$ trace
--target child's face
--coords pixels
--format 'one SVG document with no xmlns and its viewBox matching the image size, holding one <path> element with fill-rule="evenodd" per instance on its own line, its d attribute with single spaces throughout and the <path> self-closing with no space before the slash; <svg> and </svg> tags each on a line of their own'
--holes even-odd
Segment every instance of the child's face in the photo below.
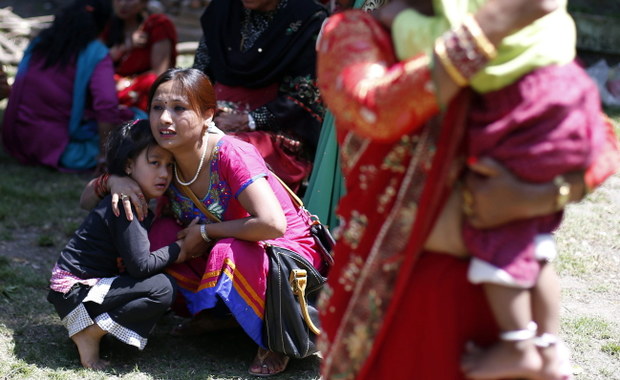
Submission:
<svg viewBox="0 0 620 380">
<path fill-rule="evenodd" d="M 172 173 L 173 157 L 171 153 L 159 146 L 150 146 L 142 151 L 134 160 L 130 160 L 127 167 L 127 171 L 130 177 L 138 183 L 147 199 L 155 198 L 163 195 L 170 183 L 172 178 Z"/>
</svg>

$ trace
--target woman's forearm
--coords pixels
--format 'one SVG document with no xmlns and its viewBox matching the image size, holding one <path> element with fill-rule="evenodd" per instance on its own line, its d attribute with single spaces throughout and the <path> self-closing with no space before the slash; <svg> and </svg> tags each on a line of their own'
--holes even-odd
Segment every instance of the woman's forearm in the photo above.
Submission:
<svg viewBox="0 0 620 380">
<path fill-rule="evenodd" d="M 213 239 L 232 238 L 248 241 L 259 241 L 273 239 L 280 237 L 284 234 L 285 229 L 283 230 L 275 223 L 271 221 L 255 217 L 249 217 L 245 218 L 215 223 L 209 224 L 205 227 L 209 237 Z"/>
<path fill-rule="evenodd" d="M 95 193 L 95 185 L 98 179 L 98 177 L 91 180 L 85 187 L 81 195 L 80 200 L 80 206 L 82 209 L 89 210 L 93 209 L 98 203 L 102 199 Z"/>
</svg>

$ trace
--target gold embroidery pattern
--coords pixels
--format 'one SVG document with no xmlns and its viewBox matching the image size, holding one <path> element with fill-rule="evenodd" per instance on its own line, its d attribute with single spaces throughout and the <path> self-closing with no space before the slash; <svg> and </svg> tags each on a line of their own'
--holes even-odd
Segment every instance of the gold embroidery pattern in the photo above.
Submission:
<svg viewBox="0 0 620 380">
<path fill-rule="evenodd" d="M 347 265 L 344 269 L 342 274 L 338 281 L 343 287 L 347 292 L 351 292 L 353 289 L 356 282 L 359 277 L 361 270 L 363 266 L 363 261 L 361 257 L 353 254 Z"/>
<path fill-rule="evenodd" d="M 385 189 L 383 193 L 378 196 L 378 207 L 377 211 L 382 215 L 386 210 L 386 206 L 391 203 L 393 199 L 397 193 L 397 179 L 391 178 L 389 185 Z"/>
<path fill-rule="evenodd" d="M 360 215 L 358 211 L 353 211 L 349 223 L 343 226 L 342 235 L 343 240 L 354 250 L 358 247 L 359 243 L 365 232 L 366 228 L 368 224 L 368 219 L 366 215 Z"/>
<path fill-rule="evenodd" d="M 409 237 L 416 220 L 418 207 L 415 200 L 419 199 L 424 187 L 427 161 L 434 151 L 434 144 L 441 128 L 426 127 L 411 149 L 403 151 L 402 161 L 407 163 L 405 172 L 395 175 L 397 193 L 394 201 L 389 203 L 388 217 L 383 221 L 372 220 L 381 226 L 378 235 L 371 238 L 373 246 L 356 281 L 349 305 L 343 318 L 344 322 L 333 342 L 331 350 L 325 358 L 338 357 L 338 360 L 326 362 L 330 373 L 334 378 L 353 378 L 370 353 L 374 339 L 381 327 L 384 316 L 388 308 L 399 271 L 401 262 L 407 253 L 405 249 L 409 241 Z M 358 244 L 361 240 L 368 241 L 369 237 L 363 235 L 355 238 Z M 360 213 L 352 211 L 351 220 Z M 365 337 L 367 342 L 357 342 Z M 384 156 L 391 155 L 390 150 Z M 365 331 L 363 336 L 359 331 Z"/>
<path fill-rule="evenodd" d="M 364 190 L 368 190 L 368 186 L 369 181 L 371 182 L 373 177 L 376 175 L 377 171 L 377 167 L 373 165 L 365 165 L 360 168 L 360 172 L 358 176 L 358 181 L 360 189 Z"/>
<path fill-rule="evenodd" d="M 381 167 L 382 170 L 389 170 L 393 172 L 400 173 L 404 173 L 405 169 L 405 161 L 407 157 L 409 152 L 413 149 L 413 144 L 418 141 L 418 138 L 413 138 L 409 136 L 404 136 L 387 155 L 384 160 Z"/>
<path fill-rule="evenodd" d="M 343 142 L 340 147 L 341 165 L 344 174 L 349 173 L 351 169 L 355 166 L 369 143 L 369 141 L 351 132 L 346 134 Z"/>
</svg>

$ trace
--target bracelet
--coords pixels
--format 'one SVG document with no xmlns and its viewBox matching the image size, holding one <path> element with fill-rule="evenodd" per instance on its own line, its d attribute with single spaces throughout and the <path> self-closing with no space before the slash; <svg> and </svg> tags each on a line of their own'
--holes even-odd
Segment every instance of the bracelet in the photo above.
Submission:
<svg viewBox="0 0 620 380">
<path fill-rule="evenodd" d="M 445 43 L 441 37 L 440 37 L 435 44 L 435 53 L 436 55 L 442 63 L 444 68 L 453 81 L 460 87 L 465 87 L 469 81 L 459 72 L 450 58 L 447 53 L 447 49 Z"/>
<path fill-rule="evenodd" d="M 536 335 L 537 325 L 534 321 L 530 321 L 526 329 L 518 330 L 507 331 L 500 334 L 500 339 L 503 341 L 512 342 L 516 342 L 528 340 L 534 338 Z"/>
<path fill-rule="evenodd" d="M 554 205 L 554 210 L 559 211 L 563 210 L 570 200 L 570 196 L 571 192 L 570 185 L 562 175 L 559 175 L 554 178 L 553 183 L 557 188 L 557 192 Z"/>
<path fill-rule="evenodd" d="M 255 120 L 250 113 L 247 114 L 248 120 L 248 128 L 252 131 L 256 130 L 256 124 Z"/>
<path fill-rule="evenodd" d="M 108 173 L 105 173 L 96 178 L 94 185 L 94 191 L 97 197 L 101 198 L 102 199 L 109 193 L 108 186 L 108 180 L 110 176 Z"/>
<path fill-rule="evenodd" d="M 486 57 L 490 60 L 494 59 L 497 55 L 497 51 L 495 47 L 486 36 L 473 16 L 474 15 L 469 14 L 462 23 L 465 29 L 471 36 L 474 40 L 478 48 L 483 52 Z"/>
<path fill-rule="evenodd" d="M 435 54 L 442 64 L 448 74 L 456 84 L 462 87 L 466 86 L 471 78 L 475 75 L 492 59 L 498 54 L 494 46 L 486 36 L 475 19 L 470 15 L 465 19 L 461 25 L 456 28 L 449 30 L 436 40 L 434 50 Z"/>
<path fill-rule="evenodd" d="M 211 242 L 212 239 L 208 236 L 206 229 L 206 225 L 205 224 L 201 224 L 200 227 L 200 233 L 203 240 L 208 243 Z"/>
<path fill-rule="evenodd" d="M 556 335 L 548 333 L 543 333 L 543 334 L 534 338 L 534 344 L 538 347 L 546 348 L 559 343 L 559 339 Z"/>
</svg>

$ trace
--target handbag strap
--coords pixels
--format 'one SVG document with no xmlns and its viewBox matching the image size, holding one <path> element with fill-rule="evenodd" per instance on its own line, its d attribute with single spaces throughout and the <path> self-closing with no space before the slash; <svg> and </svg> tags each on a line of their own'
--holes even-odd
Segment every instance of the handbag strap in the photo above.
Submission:
<svg viewBox="0 0 620 380">
<path fill-rule="evenodd" d="M 298 207 L 303 208 L 304 206 L 303 202 L 290 188 L 283 180 L 274 173 L 270 173 L 276 178 L 288 193 L 291 198 L 293 201 Z"/>
<path fill-rule="evenodd" d="M 179 183 L 175 183 L 185 194 L 187 196 L 191 199 L 201 212 L 210 219 L 215 222 L 221 222 L 221 220 L 207 209 L 205 205 L 201 202 L 199 200 L 192 190 L 187 186 Z"/>
</svg>

